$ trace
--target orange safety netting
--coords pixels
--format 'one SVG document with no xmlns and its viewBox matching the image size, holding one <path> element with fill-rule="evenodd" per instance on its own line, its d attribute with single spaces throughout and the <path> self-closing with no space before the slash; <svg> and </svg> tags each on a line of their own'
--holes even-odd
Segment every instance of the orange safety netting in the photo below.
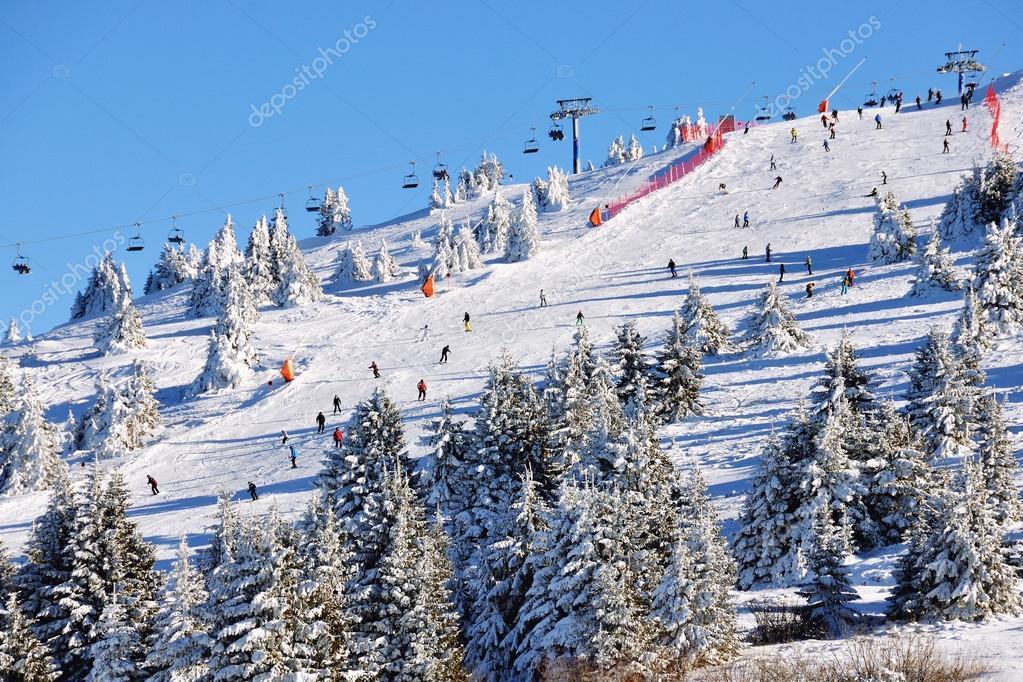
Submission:
<svg viewBox="0 0 1023 682">
<path fill-rule="evenodd" d="M 421 290 L 425 297 L 429 298 L 434 295 L 434 279 L 433 275 L 429 275 L 421 286 Z"/>
</svg>

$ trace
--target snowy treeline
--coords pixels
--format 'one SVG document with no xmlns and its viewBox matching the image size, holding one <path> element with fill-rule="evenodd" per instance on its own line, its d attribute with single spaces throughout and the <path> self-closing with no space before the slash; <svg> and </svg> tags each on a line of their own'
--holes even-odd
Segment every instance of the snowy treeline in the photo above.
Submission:
<svg viewBox="0 0 1023 682">
<path fill-rule="evenodd" d="M 761 584 L 801 584 L 816 618 L 834 632 L 840 632 L 855 616 L 846 603 L 856 597 L 843 566 L 849 553 L 907 540 L 909 546 L 892 599 L 893 616 L 974 619 L 1018 609 L 1018 585 L 1000 550 L 1001 535 L 1007 524 L 1020 519 L 1020 500 L 1012 482 L 1016 467 L 997 400 L 983 388 L 984 375 L 979 365 L 983 346 L 971 332 L 970 307 L 956 325 L 955 340 L 936 328 L 926 337 L 911 368 L 906 410 L 898 412 L 890 402 L 877 402 L 872 393 L 873 379 L 859 367 L 856 351 L 846 337 L 828 353 L 824 371 L 805 404 L 794 413 L 781 436 L 772 436 L 762 452 L 760 467 L 745 501 L 732 551 L 739 565 L 739 586 L 744 589 Z M 965 461 L 954 477 L 941 465 L 950 457 L 962 455 Z"/>
<path fill-rule="evenodd" d="M 62 444 L 59 429 L 44 418 L 44 406 L 31 380 L 26 376 L 16 386 L 12 364 L 0 355 L 0 495 L 14 495 L 48 488 L 65 467 L 60 458 Z"/>
<path fill-rule="evenodd" d="M 107 252 L 99 263 L 95 266 L 84 291 L 78 292 L 71 310 L 71 319 L 87 318 L 119 309 L 124 302 L 131 300 L 132 293 L 130 281 L 124 264 L 116 265 L 111 253 Z"/>
<path fill-rule="evenodd" d="M 609 167 L 620 164 L 637 160 L 643 157 L 644 151 L 642 147 L 634 135 L 632 135 L 627 146 L 622 136 L 615 138 L 610 145 L 608 149 L 608 155 L 603 165 L 605 167 Z"/>
<path fill-rule="evenodd" d="M 202 256 L 194 244 L 190 244 L 186 251 L 182 245 L 176 246 L 168 243 L 163 246 L 159 259 L 150 272 L 145 283 L 144 291 L 146 295 L 159 291 L 166 290 L 188 281 L 194 280 L 198 274 Z"/>
<path fill-rule="evenodd" d="M 481 159 L 473 171 L 463 168 L 456 179 L 456 190 L 452 192 L 449 177 L 434 178 L 433 185 L 428 205 L 432 209 L 444 209 L 460 203 L 478 198 L 490 192 L 498 190 L 503 180 L 504 174 L 503 166 L 495 154 L 489 154 L 484 150 Z"/>
<path fill-rule="evenodd" d="M 1016 218 L 1009 213 L 1013 207 L 1020 208 L 1020 199 L 1023 194 L 1023 185 L 1013 157 L 1006 152 L 996 155 L 984 169 L 975 166 L 971 175 L 964 178 L 943 210 L 937 228 L 944 240 L 954 242 L 981 236 L 985 227 L 992 222 L 1000 224 L 1004 218 Z"/>
<path fill-rule="evenodd" d="M 334 235 L 338 230 L 349 231 L 353 229 L 352 217 L 348 198 L 342 186 L 339 186 L 336 192 L 327 186 L 324 197 L 321 203 L 318 218 L 317 235 L 324 237 Z"/>
<path fill-rule="evenodd" d="M 467 221 L 455 235 L 452 222 L 446 214 L 442 214 L 434 243 L 434 250 L 433 261 L 429 269 L 429 273 L 439 280 L 444 279 L 459 273 L 482 268 L 483 264 L 479 245 L 472 230 Z"/>
<path fill-rule="evenodd" d="M 160 424 L 159 405 L 154 396 L 155 390 L 151 369 L 143 361 L 135 361 L 132 366 L 131 375 L 118 385 L 108 376 L 101 374 L 97 381 L 95 398 L 93 403 L 77 422 L 73 436 L 73 448 L 92 451 L 100 458 L 123 456 L 142 447 L 152 436 L 154 431 Z"/>
</svg>

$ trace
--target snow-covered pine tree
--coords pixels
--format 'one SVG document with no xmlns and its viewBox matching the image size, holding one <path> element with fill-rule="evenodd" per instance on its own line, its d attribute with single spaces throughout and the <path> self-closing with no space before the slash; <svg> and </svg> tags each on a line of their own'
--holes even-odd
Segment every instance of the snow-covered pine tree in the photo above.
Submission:
<svg viewBox="0 0 1023 682">
<path fill-rule="evenodd" d="M 507 241 L 505 249 L 505 260 L 509 262 L 518 262 L 527 259 L 539 251 L 540 246 L 537 219 L 537 209 L 531 192 L 527 190 L 523 192 L 521 204 L 509 228 Z"/>
<path fill-rule="evenodd" d="M 454 572 L 450 556 L 450 542 L 439 520 L 430 525 L 420 544 L 421 555 L 416 573 L 422 583 L 417 609 L 422 614 L 423 636 L 417 649 L 420 660 L 424 660 L 427 678 L 449 682 L 469 682 L 469 676 L 464 666 L 465 654 L 458 613 L 455 609 L 453 595 Z"/>
<path fill-rule="evenodd" d="M 278 283 L 275 274 L 275 268 L 272 262 L 270 244 L 269 226 L 265 214 L 255 224 L 250 234 L 245 251 L 244 277 L 256 305 L 261 306 L 271 303 L 271 295 Z"/>
<path fill-rule="evenodd" d="M 327 186 L 324 197 L 320 207 L 318 220 L 317 235 L 323 237 L 332 236 L 339 230 L 348 231 L 352 230 L 353 226 L 348 198 L 342 186 L 338 186 L 337 193 Z"/>
<path fill-rule="evenodd" d="M 978 621 L 1000 614 L 1016 614 L 1021 610 L 1020 585 L 1015 570 L 1007 563 L 1001 545 L 1001 528 L 992 511 L 987 508 L 981 475 L 974 462 L 968 460 L 954 489 L 944 492 L 941 506 L 932 522 L 918 525 L 913 532 L 925 535 L 911 540 L 910 557 L 913 564 L 901 563 L 897 583 L 893 591 L 891 615 L 902 618 Z"/>
<path fill-rule="evenodd" d="M 944 240 L 949 243 L 955 243 L 965 238 L 973 236 L 976 231 L 980 209 L 980 201 L 979 192 L 982 179 L 980 168 L 975 167 L 971 176 L 962 179 L 943 209 L 940 215 L 936 229 Z"/>
<path fill-rule="evenodd" d="M 489 154 L 484 150 L 481 155 L 481 159 L 474 170 L 473 174 L 479 187 L 481 193 L 495 190 L 501 185 L 504 175 L 503 167 L 496 154 Z"/>
<path fill-rule="evenodd" d="M 61 450 L 56 428 L 45 420 L 44 406 L 27 374 L 22 380 L 10 410 L 3 419 L 3 427 L 0 433 L 0 495 L 17 495 L 48 488 L 59 480 L 65 470 L 65 466 L 60 458 Z"/>
<path fill-rule="evenodd" d="M 232 269 L 228 274 L 223 310 L 212 331 L 209 343 L 206 363 L 200 374 L 186 390 L 186 395 L 195 396 L 203 393 L 241 386 L 253 377 L 252 367 L 259 359 L 252 345 L 250 323 L 257 314 L 237 269 Z"/>
<path fill-rule="evenodd" d="M 977 252 L 973 281 L 973 288 L 986 323 L 990 325 L 991 330 L 1002 333 L 1011 333 L 1019 329 L 1023 320 L 1023 245 L 1017 235 L 1015 223 L 1005 220 L 1000 224 L 993 222 L 988 224 L 984 243 Z"/>
<path fill-rule="evenodd" d="M 691 414 L 699 415 L 703 413 L 703 407 L 699 399 L 699 392 L 702 384 L 703 376 L 700 372 L 702 363 L 701 351 L 685 344 L 681 317 L 677 310 L 673 315 L 671 328 L 666 333 L 663 347 L 656 357 L 655 382 L 653 390 L 657 416 L 665 422 L 677 422 Z"/>
<path fill-rule="evenodd" d="M 33 631 L 33 621 L 25 615 L 15 593 L 0 589 L 0 598 L 4 599 L 0 607 L 0 671 L 3 675 L 3 679 L 12 682 L 56 682 L 59 678 L 59 674 L 47 649 L 39 640 Z"/>
<path fill-rule="evenodd" d="M 991 347 L 990 331 L 980 310 L 980 306 L 973 289 L 972 284 L 967 284 L 964 294 L 963 308 L 959 315 L 954 322 L 950 339 L 956 352 L 962 359 L 969 372 L 975 372 L 979 371 L 984 352 Z"/>
<path fill-rule="evenodd" d="M 791 437 L 782 442 L 772 434 L 760 455 L 760 465 L 754 476 L 739 516 L 739 530 L 730 550 L 739 565 L 739 589 L 747 590 L 756 585 L 786 581 L 793 572 L 783 561 L 788 551 L 788 531 L 792 516 L 789 509 L 794 494 L 795 476 L 791 454 Z M 794 419 L 802 419 L 805 425 L 806 416 L 797 414 Z"/>
<path fill-rule="evenodd" d="M 612 140 L 608 149 L 607 158 L 603 164 L 603 167 L 610 167 L 624 163 L 626 160 L 626 150 L 624 138 L 620 136 Z"/>
<path fill-rule="evenodd" d="M 455 248 L 453 225 L 449 217 L 442 213 L 439 221 L 437 234 L 434 244 L 434 258 L 431 272 L 436 279 L 443 279 L 459 272 L 460 265 Z"/>
<path fill-rule="evenodd" d="M 1014 482 L 1018 467 L 1000 404 L 992 393 L 988 393 L 980 398 L 976 413 L 976 427 L 978 479 L 978 493 L 987 509 L 993 514 L 995 520 L 1004 526 L 1010 526 L 1018 522 L 1023 514 L 1023 503 L 1020 498 L 1020 493 Z"/>
<path fill-rule="evenodd" d="M 440 187 L 438 180 L 434 179 L 432 188 L 428 204 L 428 208 L 437 210 L 445 208 L 446 206 Z"/>
<path fill-rule="evenodd" d="M 14 364 L 5 356 L 0 353 L 0 418 L 7 414 L 12 408 L 14 404 L 16 392 L 14 380 Z"/>
<path fill-rule="evenodd" d="M 164 245 L 159 258 L 147 278 L 144 289 L 145 295 L 169 289 L 195 278 L 197 273 L 195 265 L 189 258 L 182 246 L 176 246 L 168 243 Z"/>
<path fill-rule="evenodd" d="M 351 557 L 345 550 L 333 508 L 319 496 L 315 495 L 304 520 L 299 549 L 301 576 L 297 586 L 296 610 L 300 624 L 296 637 L 296 654 L 302 661 L 302 667 L 308 672 L 328 677 L 346 669 L 353 662 L 351 649 L 353 624 L 349 617 L 346 589 L 352 575 Z"/>
<path fill-rule="evenodd" d="M 271 246 L 271 253 L 274 258 L 276 272 L 278 279 L 277 285 L 270 297 L 277 307 L 302 306 L 318 302 L 324 297 L 319 278 L 307 265 L 294 236 L 288 232 L 286 219 L 279 208 L 275 214 Z"/>
<path fill-rule="evenodd" d="M 996 153 L 984 171 L 978 194 L 978 208 L 977 219 L 980 224 L 987 224 L 993 222 L 1000 222 L 1005 215 L 1013 199 L 1015 185 L 1019 174 L 1015 160 L 1008 152 Z"/>
<path fill-rule="evenodd" d="M 799 594 L 807 600 L 806 616 L 834 637 L 844 636 L 859 620 L 859 614 L 847 604 L 860 598 L 850 583 L 849 569 L 845 566 L 849 550 L 848 543 L 841 530 L 834 525 L 831 509 L 820 507 L 812 526 L 812 542 L 806 556 L 809 579 L 800 587 Z"/>
<path fill-rule="evenodd" d="M 468 610 L 473 615 L 466 627 L 466 663 L 475 678 L 512 682 L 518 674 L 514 671 L 515 652 L 520 648 L 519 633 L 514 631 L 526 593 L 533 580 L 534 560 L 542 550 L 539 537 L 547 530 L 548 509 L 532 476 L 531 470 L 525 469 L 517 498 L 495 524 L 488 542 L 481 547 L 480 560 L 471 573 L 470 580 L 473 584 L 467 591 L 474 599 Z"/>
<path fill-rule="evenodd" d="M 610 367 L 603 358 L 598 358 L 590 383 L 586 388 L 588 411 L 585 417 L 589 425 L 582 446 L 578 452 L 578 460 L 569 472 L 577 479 L 592 482 L 597 485 L 613 484 L 620 476 L 626 463 L 615 443 L 622 435 L 625 425 L 625 414 L 616 393 L 615 382 Z"/>
<path fill-rule="evenodd" d="M 224 224 L 208 245 L 202 256 L 192 290 L 190 301 L 190 312 L 197 317 L 218 315 L 223 307 L 225 272 L 236 269 L 244 263 L 244 257 L 238 247 L 232 219 L 229 214 Z"/>
<path fill-rule="evenodd" d="M 96 628 L 96 640 L 90 645 L 89 655 L 91 666 L 85 682 L 135 682 L 145 677 L 144 668 L 145 648 L 137 629 L 129 620 L 124 608 L 117 600 L 116 593 L 104 607 Z"/>
<path fill-rule="evenodd" d="M 948 250 L 942 246 L 940 232 L 932 227 L 932 233 L 925 248 L 917 254 L 917 268 L 909 295 L 914 296 L 926 296 L 936 289 L 941 289 L 947 291 L 957 291 L 961 289 L 962 285 L 961 279 L 955 268 L 953 260 Z"/>
<path fill-rule="evenodd" d="M 16 318 L 11 317 L 9 324 L 4 337 L 4 343 L 7 345 L 15 345 L 21 342 L 22 338 L 21 332 Z"/>
<path fill-rule="evenodd" d="M 389 282 L 401 275 L 401 269 L 397 262 L 390 254 L 387 248 L 386 240 L 382 240 L 380 247 L 374 258 L 372 268 L 372 274 L 375 281 L 379 283 L 384 283 Z"/>
<path fill-rule="evenodd" d="M 625 161 L 635 161 L 641 159 L 644 154 L 643 148 L 639 143 L 634 134 L 632 135 L 625 153 Z"/>
<path fill-rule="evenodd" d="M 124 265 L 116 266 L 111 252 L 107 252 L 94 269 L 84 291 L 77 294 L 71 312 L 71 320 L 95 316 L 119 308 L 124 301 L 131 299 L 131 285 Z"/>
<path fill-rule="evenodd" d="M 527 592 L 516 627 L 521 632 L 515 665 L 522 674 L 569 662 L 584 662 L 605 671 L 617 664 L 632 662 L 645 649 L 649 635 L 640 615 L 628 564 L 620 559 L 629 552 L 620 513 L 621 503 L 614 491 L 602 490 L 590 485 L 567 482 L 560 489 L 557 505 L 552 514 L 550 531 L 545 533 L 544 552 L 535 559 L 534 579 Z"/>
<path fill-rule="evenodd" d="M 961 360 L 953 354 L 947 334 L 938 328 L 933 328 L 920 348 L 916 351 L 914 363 L 909 371 L 909 387 L 906 394 L 906 412 L 909 416 L 912 429 L 922 437 L 925 452 L 931 458 L 939 461 L 955 454 L 967 444 L 974 407 L 975 391 L 967 382 L 966 372 Z"/>
<path fill-rule="evenodd" d="M 847 332 L 843 332 L 839 342 L 826 353 L 824 375 L 818 379 L 810 392 L 811 420 L 817 423 L 823 423 L 834 408 L 835 401 L 838 395 L 844 396 L 853 415 L 859 419 L 872 413 L 876 407 L 876 399 L 871 390 L 872 378 L 859 367 L 859 355 Z"/>
<path fill-rule="evenodd" d="M 202 679 L 208 673 L 209 641 L 206 607 L 207 596 L 201 576 L 190 562 L 190 550 L 183 535 L 179 542 L 174 569 L 166 585 L 159 611 L 154 620 L 154 636 L 145 665 L 152 682 L 179 682 Z"/>
<path fill-rule="evenodd" d="M 275 512 L 270 519 L 260 521 L 245 519 L 222 563 L 213 570 L 209 585 L 210 630 L 211 653 L 208 664 L 210 676 L 215 680 L 229 682 L 258 679 L 280 679 L 297 669 L 294 638 L 297 625 L 295 609 L 295 592 L 299 566 L 291 539 Z"/>
<path fill-rule="evenodd" d="M 102 355 L 125 353 L 146 347 L 147 339 L 139 312 L 132 303 L 130 299 L 123 301 L 120 308 L 111 311 L 109 317 L 97 328 L 97 332 L 94 338 L 94 345 Z"/>
<path fill-rule="evenodd" d="M 561 169 L 556 166 L 552 166 L 548 168 L 547 179 L 545 183 L 545 192 L 541 203 L 544 211 L 554 212 L 566 210 L 571 201 L 568 185 L 568 177 Z"/>
<path fill-rule="evenodd" d="M 482 268 L 484 264 L 482 260 L 479 247 L 472 232 L 467 223 L 459 229 L 455 239 L 457 256 L 459 263 L 459 270 L 463 272 Z"/>
<path fill-rule="evenodd" d="M 428 514 L 438 513 L 446 520 L 450 521 L 460 508 L 455 498 L 458 477 L 462 474 L 463 458 L 471 444 L 470 434 L 464 429 L 465 421 L 456 419 L 451 401 L 444 399 L 439 406 L 439 416 L 431 422 L 427 434 L 421 439 L 431 456 L 422 458 L 418 484 Z"/>
<path fill-rule="evenodd" d="M 813 336 L 799 328 L 794 316 L 778 290 L 775 282 L 770 281 L 758 298 L 757 307 L 747 319 L 744 340 L 757 352 L 765 354 L 793 352 L 803 348 L 811 348 L 814 344 Z"/>
<path fill-rule="evenodd" d="M 506 200 L 500 192 L 495 192 L 495 196 L 488 208 L 487 215 L 477 228 L 477 241 L 482 252 L 487 253 L 503 253 L 506 247 L 509 231 L 514 215 L 514 210 L 512 204 Z"/>
<path fill-rule="evenodd" d="M 335 269 L 330 281 L 336 286 L 344 286 L 356 282 L 372 280 L 371 265 L 364 253 L 360 241 L 353 244 L 350 240 L 344 248 L 339 251 L 335 264 Z"/>
<path fill-rule="evenodd" d="M 455 197 L 455 202 L 459 203 L 477 198 L 481 193 L 481 189 L 474 174 L 463 167 L 458 175 Z"/>
<path fill-rule="evenodd" d="M 727 347 L 731 332 L 726 324 L 722 322 L 701 292 L 695 277 L 690 272 L 687 296 L 679 311 L 682 327 L 684 345 L 698 350 L 702 353 L 716 355 Z"/>
<path fill-rule="evenodd" d="M 650 360 L 643 351 L 646 340 L 639 332 L 634 321 L 628 321 L 616 328 L 616 338 L 611 351 L 612 361 L 617 371 L 616 392 L 622 405 L 626 405 L 641 391 L 649 399 L 649 391 L 652 381 L 652 369 Z"/>
<path fill-rule="evenodd" d="M 874 264 L 889 264 L 910 259 L 915 254 L 917 233 L 908 211 L 901 207 L 892 192 L 877 198 L 877 211 L 874 216 L 874 227 L 869 246 L 869 257 Z"/>
</svg>

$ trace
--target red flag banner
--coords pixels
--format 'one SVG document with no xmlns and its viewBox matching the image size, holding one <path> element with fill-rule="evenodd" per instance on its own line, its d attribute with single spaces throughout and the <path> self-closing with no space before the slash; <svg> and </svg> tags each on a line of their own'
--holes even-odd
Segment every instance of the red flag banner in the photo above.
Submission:
<svg viewBox="0 0 1023 682">
<path fill-rule="evenodd" d="M 820 102 L 818 109 L 818 113 L 826 113 L 828 109 L 828 101 L 829 100 L 825 99 Z"/>
<path fill-rule="evenodd" d="M 992 125 L 990 135 L 990 141 L 993 148 L 997 150 L 1000 146 L 1000 141 L 998 133 L 998 128 L 1000 120 L 1000 103 L 994 90 L 993 85 L 989 85 L 987 92 L 984 99 L 984 105 L 989 111 L 992 117 Z"/>
</svg>

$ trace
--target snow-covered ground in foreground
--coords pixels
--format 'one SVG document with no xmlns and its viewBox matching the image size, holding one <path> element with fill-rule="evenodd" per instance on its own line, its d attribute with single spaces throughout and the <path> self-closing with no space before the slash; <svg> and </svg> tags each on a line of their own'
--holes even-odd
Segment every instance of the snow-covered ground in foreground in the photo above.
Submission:
<svg viewBox="0 0 1023 682">
<path fill-rule="evenodd" d="M 685 273 L 692 271 L 722 318 L 737 328 L 766 280 L 778 278 L 778 261 L 789 267 L 782 287 L 802 326 L 819 339 L 817 350 L 761 360 L 738 352 L 707 360 L 704 416 L 665 429 L 663 440 L 681 466 L 700 464 L 730 533 L 765 436 L 782 422 L 821 372 L 824 349 L 848 329 L 885 396 L 901 396 L 913 352 L 931 325 L 949 324 L 962 299 L 951 293 L 924 300 L 906 298 L 913 264 L 873 267 L 865 262 L 875 202 L 866 196 L 887 171 L 888 185 L 925 233 L 963 174 L 990 157 L 988 113 L 977 104 L 969 109 L 969 132 L 951 136 L 951 154 L 940 154 L 946 118 L 959 130 L 961 115 L 956 97 L 939 107 L 880 109 L 885 128 L 876 132 L 871 109 L 859 121 L 855 111 L 841 111 L 837 138 L 826 153 L 821 145 L 827 135 L 816 115 L 727 135 L 725 149 L 685 179 L 638 202 L 597 230 L 587 227 L 588 212 L 607 197 L 627 192 L 693 147 L 650 155 L 634 166 L 603 169 L 573 177 L 571 209 L 541 216 L 542 252 L 525 263 L 507 264 L 491 257 L 486 268 L 440 282 L 435 298 L 424 299 L 412 274 L 432 253 L 411 249 L 410 236 L 418 229 L 429 243 L 440 216 L 423 211 L 351 233 L 371 252 L 384 239 L 410 276 L 400 281 L 330 292 L 323 304 L 297 309 L 266 309 L 256 327 L 256 345 L 266 363 L 254 386 L 181 402 L 178 395 L 203 366 L 211 320 L 186 318 L 187 289 L 137 299 L 151 343 L 139 355 L 154 366 L 165 425 L 149 446 L 126 460 L 108 463 L 122 469 L 135 490 L 131 513 L 167 568 L 180 533 L 194 546 L 203 546 L 215 519 L 216 492 L 222 485 L 242 496 L 249 479 L 260 487 L 260 501 L 244 505 L 255 516 L 274 505 L 294 516 L 307 504 L 332 428 L 348 419 L 348 409 L 380 384 L 400 402 L 413 455 L 423 454 L 418 439 L 445 396 L 466 412 L 483 385 L 487 365 L 505 346 L 524 368 L 539 376 L 553 346 L 560 353 L 570 341 L 577 311 L 583 311 L 594 339 L 606 348 L 617 324 L 633 319 L 654 346 L 686 291 Z M 127 369 L 129 357 L 99 358 L 91 345 L 96 320 L 66 325 L 38 338 L 32 346 L 38 358 L 23 362 L 50 407 L 49 418 L 61 423 L 69 407 L 79 414 L 90 404 L 98 372 Z M 1006 680 L 1023 667 L 1022 618 L 934 628 L 940 639 L 993 659 Z M 1023 421 L 1023 393 L 1019 392 L 1023 346 L 1017 338 L 1002 341 L 986 360 L 989 384 L 1008 395 L 1006 414 L 1015 435 Z M 891 578 L 894 548 L 857 559 L 855 573 L 864 611 L 879 613 Z M 0 500 L 0 538 L 18 553 L 47 497 L 42 493 Z M 1003 99 L 1001 136 L 1015 148 L 1023 131 L 1023 89 L 1016 75 L 997 81 Z M 306 259 L 324 279 L 347 236 L 302 241 Z M 317 436 L 314 418 L 319 410 L 330 416 L 333 394 L 339 394 L 347 413 L 329 417 L 325 435 Z M 455 226 L 487 209 L 483 199 L 447 211 Z M 295 357 L 298 379 L 283 386 L 276 371 L 286 357 Z M 299 448 L 298 467 L 293 470 L 278 433 L 285 428 Z M 849 266 L 857 272 L 856 287 L 841 296 L 840 279 Z M 421 377 L 429 384 L 429 401 L 416 403 L 416 384 Z M 734 215 L 749 210 L 752 229 L 734 229 Z M 160 480 L 160 496 L 152 496 L 145 484 L 147 473 Z M 526 185 L 503 188 L 505 196 L 517 202 Z M 436 364 L 445 343 L 453 349 L 450 364 Z M 681 276 L 670 280 L 665 265 L 674 258 Z M 804 286 L 811 280 L 817 285 L 813 299 L 805 299 Z M 462 331 L 463 313 L 472 315 L 472 333 Z M 376 360 L 383 375 L 376 381 L 367 366 Z M 538 308 L 539 289 L 544 289 L 551 306 Z M 30 348 L 24 345 L 3 351 L 17 358 Z M 774 263 L 764 264 L 763 251 L 770 241 Z M 801 265 L 808 255 L 813 258 L 813 277 Z M 296 217 L 291 228 L 301 234 L 308 227 Z M 798 144 L 788 142 L 792 125 L 800 132 Z M 770 190 L 776 174 L 785 178 L 780 189 Z M 738 260 L 744 244 L 749 246 L 750 260 Z M 956 262 L 965 267 L 971 254 L 961 252 Z M 427 340 L 418 340 L 425 324 L 432 330 Z M 779 170 L 767 170 L 773 154 Z"/>
</svg>

